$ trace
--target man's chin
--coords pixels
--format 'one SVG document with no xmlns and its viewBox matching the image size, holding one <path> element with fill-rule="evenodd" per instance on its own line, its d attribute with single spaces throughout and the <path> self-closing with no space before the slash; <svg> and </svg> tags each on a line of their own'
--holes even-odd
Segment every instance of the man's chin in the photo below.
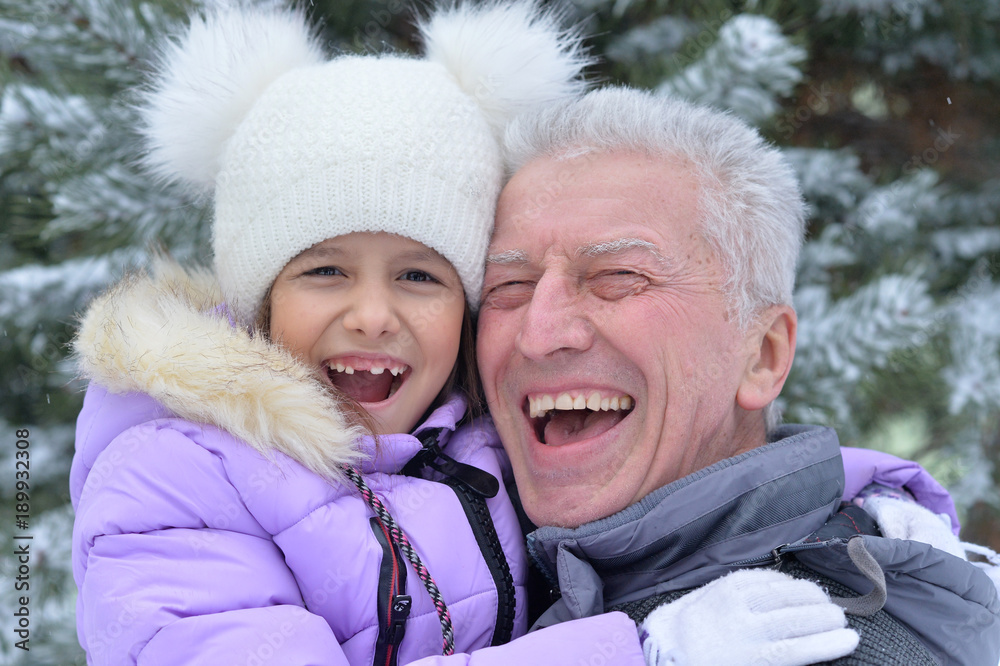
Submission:
<svg viewBox="0 0 1000 666">
<path fill-rule="evenodd" d="M 632 503 L 632 497 L 624 497 L 625 493 L 606 487 L 595 492 L 590 484 L 579 486 L 547 486 L 535 492 L 534 487 L 521 491 L 521 501 L 526 514 L 536 526 L 550 526 L 566 528 L 575 528 L 587 523 L 604 518 L 624 509 Z"/>
</svg>

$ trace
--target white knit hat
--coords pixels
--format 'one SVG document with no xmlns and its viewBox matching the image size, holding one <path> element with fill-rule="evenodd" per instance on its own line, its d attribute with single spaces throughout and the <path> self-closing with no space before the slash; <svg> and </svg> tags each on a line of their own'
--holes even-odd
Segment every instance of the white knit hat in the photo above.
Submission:
<svg viewBox="0 0 1000 666">
<path fill-rule="evenodd" d="M 320 241 L 350 232 L 391 232 L 432 247 L 455 266 L 472 307 L 477 305 L 487 244 L 503 173 L 499 142 L 503 126 L 513 115 L 581 92 L 580 71 L 588 62 L 577 37 L 559 29 L 557 18 L 533 1 L 444 8 L 419 25 L 427 54 L 423 59 L 394 55 L 324 58 L 301 13 L 247 9 L 223 11 L 193 20 L 187 33 L 166 48 L 158 72 L 140 110 L 149 150 L 146 162 L 156 175 L 187 184 L 215 197 L 213 244 L 217 274 L 229 306 L 242 322 L 252 321 L 270 285 L 290 259 Z"/>
</svg>

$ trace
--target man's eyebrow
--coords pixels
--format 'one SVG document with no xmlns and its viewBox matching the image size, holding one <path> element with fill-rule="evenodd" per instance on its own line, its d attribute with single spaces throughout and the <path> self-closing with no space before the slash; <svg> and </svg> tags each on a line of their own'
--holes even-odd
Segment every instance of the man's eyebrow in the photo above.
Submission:
<svg viewBox="0 0 1000 666">
<path fill-rule="evenodd" d="M 661 263 L 666 264 L 667 260 L 663 257 L 658 248 L 654 243 L 638 238 L 621 238 L 615 240 L 581 246 L 577 251 L 578 254 L 592 257 L 609 254 L 615 254 L 636 248 L 643 249 L 649 252 Z"/>
<path fill-rule="evenodd" d="M 528 255 L 524 250 L 512 249 L 503 252 L 487 255 L 487 264 L 509 265 L 514 264 L 523 264 L 528 262 Z"/>
</svg>

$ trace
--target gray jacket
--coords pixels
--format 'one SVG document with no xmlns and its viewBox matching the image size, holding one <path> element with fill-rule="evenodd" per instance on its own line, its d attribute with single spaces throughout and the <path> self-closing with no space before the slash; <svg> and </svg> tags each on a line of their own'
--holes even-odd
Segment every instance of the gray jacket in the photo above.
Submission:
<svg viewBox="0 0 1000 666">
<path fill-rule="evenodd" d="M 871 575 L 862 574 L 848 550 L 848 538 L 808 539 L 837 513 L 845 481 L 837 436 L 831 429 L 811 426 L 783 426 L 768 445 L 722 461 L 658 489 L 639 502 L 610 517 L 572 529 L 543 527 L 528 535 L 529 553 L 546 576 L 559 587 L 561 598 L 536 621 L 535 628 L 597 614 L 626 604 L 696 588 L 739 568 L 775 564 L 774 550 L 780 547 L 780 560 L 818 573 L 817 580 L 831 580 L 862 595 L 872 589 Z M 883 572 L 887 590 L 883 608 L 876 613 L 925 654 L 928 663 L 994 666 L 1000 659 L 1000 605 L 994 585 L 978 567 L 922 543 L 857 535 Z M 862 632 L 862 644 L 883 638 Z"/>
</svg>

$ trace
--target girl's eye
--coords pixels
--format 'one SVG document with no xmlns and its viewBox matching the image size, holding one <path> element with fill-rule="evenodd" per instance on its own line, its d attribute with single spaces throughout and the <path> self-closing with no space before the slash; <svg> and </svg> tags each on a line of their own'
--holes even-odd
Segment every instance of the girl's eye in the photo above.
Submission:
<svg viewBox="0 0 1000 666">
<path fill-rule="evenodd" d="M 333 266 L 323 266 L 311 270 L 306 273 L 307 275 L 326 276 L 331 276 L 344 275 L 342 271 L 338 268 Z"/>
<path fill-rule="evenodd" d="M 426 272 L 417 270 L 406 271 L 402 276 L 402 280 L 417 282 L 438 282 L 435 278 Z"/>
</svg>

